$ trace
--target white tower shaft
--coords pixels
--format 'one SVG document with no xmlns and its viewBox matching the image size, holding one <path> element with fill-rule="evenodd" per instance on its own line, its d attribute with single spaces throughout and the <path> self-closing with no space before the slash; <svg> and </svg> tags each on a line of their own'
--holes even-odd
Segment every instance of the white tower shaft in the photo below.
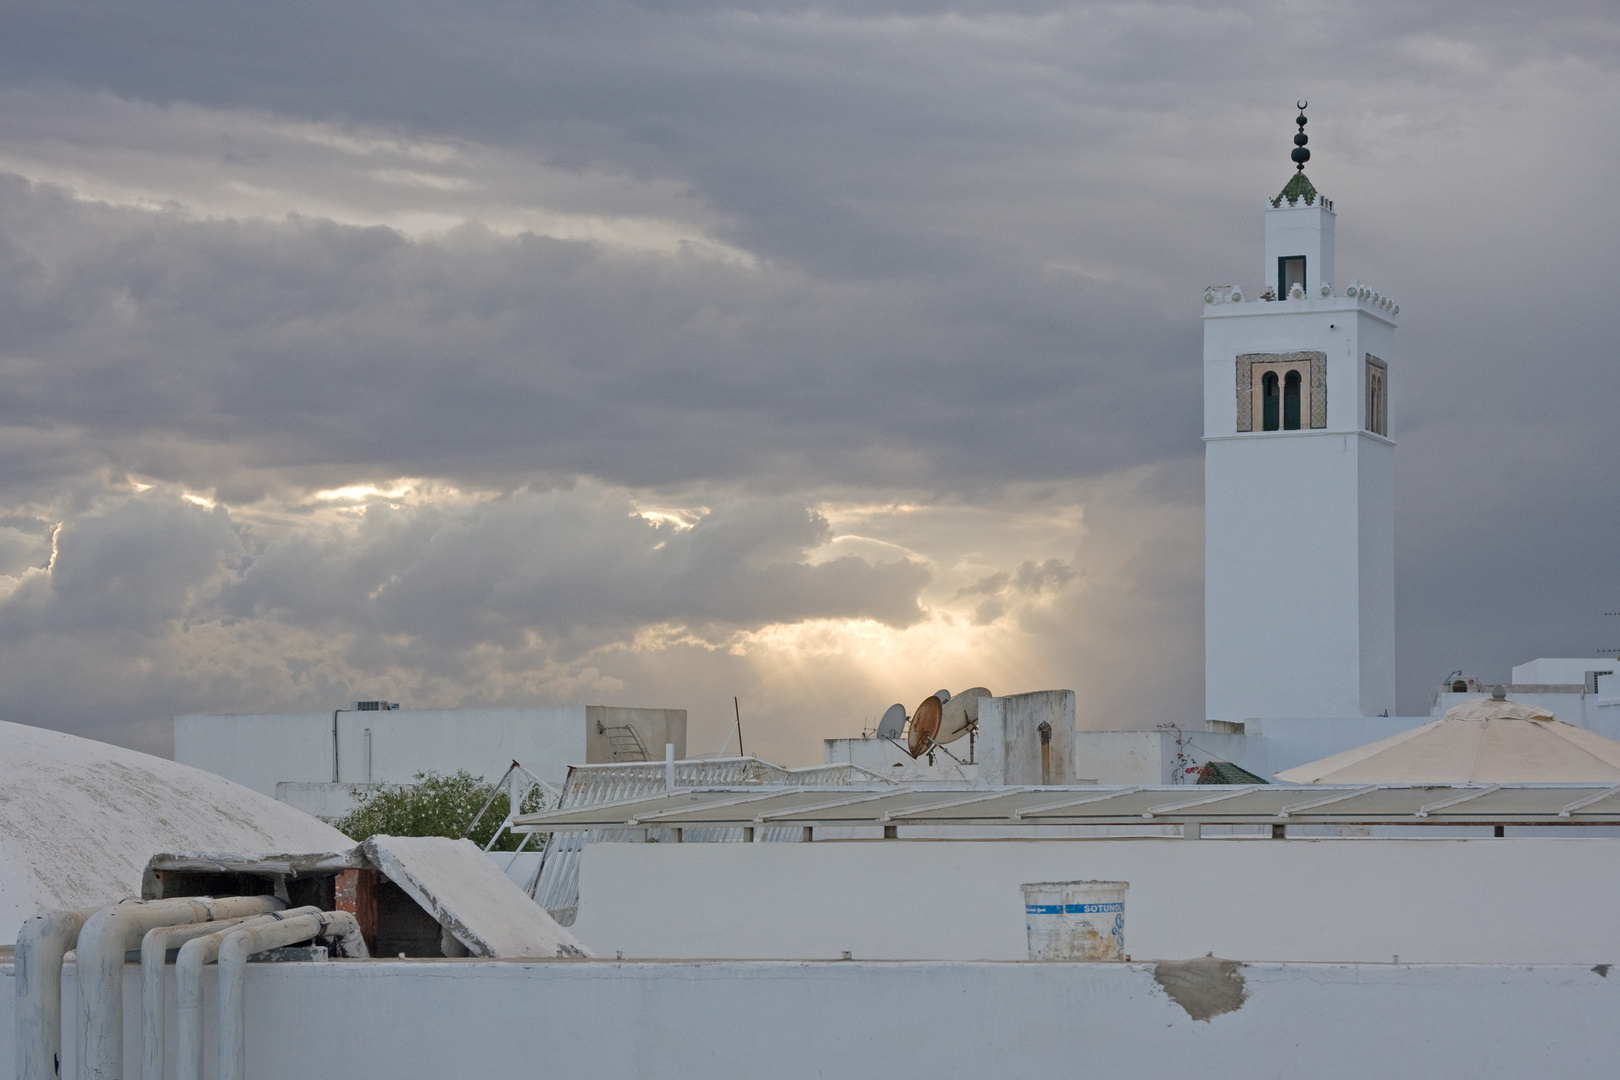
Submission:
<svg viewBox="0 0 1620 1080">
<path fill-rule="evenodd" d="M 1204 335 L 1206 482 L 1206 718 L 1237 721 L 1260 718 L 1375 716 L 1394 710 L 1393 441 L 1388 438 L 1389 372 L 1393 355 L 1393 305 L 1370 295 L 1322 295 L 1333 274 L 1333 211 L 1300 175 L 1288 190 L 1303 191 L 1292 206 L 1281 200 L 1266 212 L 1266 281 L 1280 299 L 1271 302 L 1214 291 L 1205 295 Z M 1287 298 L 1296 282 L 1303 298 Z"/>
</svg>

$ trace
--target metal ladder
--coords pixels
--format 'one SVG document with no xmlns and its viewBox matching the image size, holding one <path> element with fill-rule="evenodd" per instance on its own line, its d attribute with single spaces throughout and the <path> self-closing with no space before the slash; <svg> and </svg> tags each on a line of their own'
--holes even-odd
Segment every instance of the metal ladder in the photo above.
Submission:
<svg viewBox="0 0 1620 1080">
<path fill-rule="evenodd" d="M 632 725 L 621 726 L 604 726 L 603 731 L 608 737 L 611 759 L 614 763 L 623 762 L 647 762 L 653 760 Z"/>
</svg>

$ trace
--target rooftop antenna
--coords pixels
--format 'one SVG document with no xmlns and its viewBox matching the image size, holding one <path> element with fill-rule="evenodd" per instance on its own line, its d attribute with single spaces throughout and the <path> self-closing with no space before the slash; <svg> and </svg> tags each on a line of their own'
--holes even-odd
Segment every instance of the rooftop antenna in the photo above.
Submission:
<svg viewBox="0 0 1620 1080">
<path fill-rule="evenodd" d="M 742 729 L 740 719 L 740 705 L 736 696 L 734 696 L 734 710 L 736 717 L 736 724 L 739 747 L 739 756 L 746 756 L 743 747 Z"/>
<path fill-rule="evenodd" d="M 1291 158 L 1296 164 L 1297 172 L 1303 173 L 1304 166 L 1309 160 L 1311 155 L 1306 146 L 1309 141 L 1304 129 L 1308 121 L 1304 111 L 1308 106 L 1308 101 L 1302 99 L 1297 102 L 1299 113 L 1296 120 L 1299 129 L 1294 138 L 1295 147 L 1291 153 Z"/>
</svg>

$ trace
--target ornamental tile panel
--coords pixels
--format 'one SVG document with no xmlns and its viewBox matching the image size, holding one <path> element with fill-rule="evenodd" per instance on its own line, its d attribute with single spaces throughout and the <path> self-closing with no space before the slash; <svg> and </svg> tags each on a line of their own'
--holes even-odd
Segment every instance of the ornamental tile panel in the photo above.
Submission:
<svg viewBox="0 0 1620 1080">
<path fill-rule="evenodd" d="M 1235 377 L 1237 432 L 1250 432 L 1254 430 L 1253 423 L 1254 365 L 1308 364 L 1309 407 L 1308 428 L 1321 429 L 1327 427 L 1327 388 L 1326 384 L 1327 358 L 1325 353 L 1320 351 L 1296 351 L 1285 353 L 1263 353 L 1241 354 L 1236 359 Z"/>
</svg>

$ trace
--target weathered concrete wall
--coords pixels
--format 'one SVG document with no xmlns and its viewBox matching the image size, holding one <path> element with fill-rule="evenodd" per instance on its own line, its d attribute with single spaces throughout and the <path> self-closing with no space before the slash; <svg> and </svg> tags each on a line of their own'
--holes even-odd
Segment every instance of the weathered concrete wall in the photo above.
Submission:
<svg viewBox="0 0 1620 1080">
<path fill-rule="evenodd" d="M 1076 708 L 1074 691 L 1051 690 L 999 697 L 983 698 L 979 704 L 979 728 L 977 740 L 978 780 L 987 785 L 1013 785 L 1068 784 L 1073 782 L 1073 742 Z M 1051 726 L 1049 776 L 1043 778 L 1042 744 L 1037 729 L 1043 721 Z"/>
<path fill-rule="evenodd" d="M 1591 963 L 1620 961 L 1620 921 L 1613 917 L 1614 896 L 1620 895 L 1620 838 L 1568 839 L 1391 840 L 1151 839 L 949 841 L 909 840 L 903 839 L 795 844 L 596 844 L 583 854 L 577 936 L 603 956 L 666 957 L 838 958 L 846 949 L 861 959 L 1023 959 L 1027 953 L 1020 883 L 1086 879 L 1127 880 L 1126 951 L 1137 957 L 1182 958 L 1206 954 L 1252 961 L 1410 961 L 1465 963 Z"/>
<path fill-rule="evenodd" d="M 1602 1076 L 1620 1055 L 1620 969 L 1605 977 L 1590 966 L 1509 967 L 1285 965 L 1185 966 L 1047 963 L 675 963 L 415 961 L 251 965 L 246 973 L 248 1077 L 252 1080 L 310 1076 L 422 1077 L 553 1076 L 608 1080 L 958 1076 L 1159 1078 L 1179 1075 L 1238 1080 L 1388 1076 L 1475 1080 L 1483 1077 Z M 10 966 L 0 967 L 0 1076 L 9 1076 L 14 1058 Z M 212 968 L 207 977 L 205 1076 L 216 1077 L 216 1002 Z M 128 966 L 124 998 L 129 1031 L 138 1032 L 139 968 Z M 76 1076 L 72 1004 L 65 1011 L 65 1078 Z M 126 1076 L 138 1075 L 138 1038 L 126 1038 Z"/>
<path fill-rule="evenodd" d="M 676 759 L 684 759 L 686 755 L 686 711 L 674 709 L 653 709 L 588 706 L 586 710 L 586 757 L 568 764 L 612 763 L 614 759 L 607 728 L 627 726 L 633 729 L 652 761 L 664 761 L 666 743 L 673 744 Z"/>
</svg>

